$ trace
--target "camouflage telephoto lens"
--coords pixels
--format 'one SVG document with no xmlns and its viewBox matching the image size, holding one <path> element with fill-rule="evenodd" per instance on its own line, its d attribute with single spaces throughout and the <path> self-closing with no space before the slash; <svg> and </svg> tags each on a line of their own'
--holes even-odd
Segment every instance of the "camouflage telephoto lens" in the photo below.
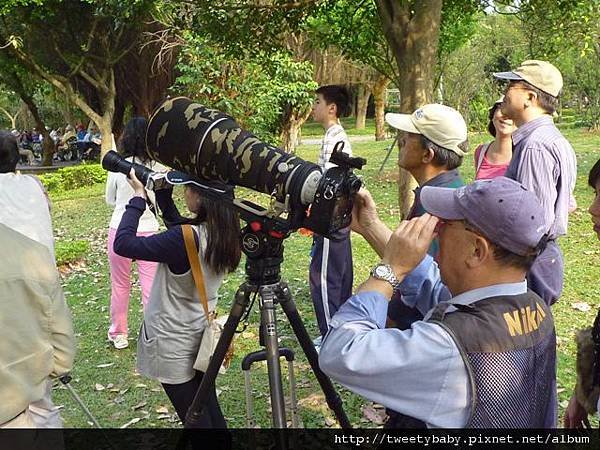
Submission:
<svg viewBox="0 0 600 450">
<path fill-rule="evenodd" d="M 322 173 L 317 165 L 288 154 L 282 150 L 263 142 L 253 135 L 240 127 L 233 118 L 221 112 L 207 108 L 184 97 L 178 97 L 164 102 L 155 112 L 149 122 L 147 134 L 147 145 L 149 156 L 171 167 L 201 179 L 246 187 L 269 195 L 273 194 L 282 202 L 289 193 L 292 208 L 312 203 Z"/>
</svg>

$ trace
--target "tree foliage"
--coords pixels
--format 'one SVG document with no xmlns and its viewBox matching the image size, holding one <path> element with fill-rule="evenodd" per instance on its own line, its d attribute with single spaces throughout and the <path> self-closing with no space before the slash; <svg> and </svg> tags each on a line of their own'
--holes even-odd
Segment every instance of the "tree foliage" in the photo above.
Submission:
<svg viewBox="0 0 600 450">
<path fill-rule="evenodd" d="M 522 29 L 528 41 L 530 56 L 540 59 L 555 59 L 566 52 L 577 51 L 582 55 L 594 51 L 594 46 L 600 35 L 600 3 L 596 0 L 557 0 L 550 2 L 539 0 L 524 0 L 519 4 L 516 14 L 520 20 Z"/>
<path fill-rule="evenodd" d="M 176 87 L 178 92 L 187 95 L 208 106 L 225 112 L 233 116 L 244 127 L 257 134 L 263 139 L 277 142 L 285 124 L 287 114 L 293 109 L 306 110 L 312 104 L 313 92 L 317 85 L 312 79 L 312 68 L 309 62 L 296 62 L 286 53 L 281 51 L 234 57 L 205 37 L 189 32 L 185 34 L 186 45 L 182 48 L 177 69 L 181 72 Z"/>
<path fill-rule="evenodd" d="M 314 45 L 323 50 L 332 45 L 338 48 L 344 56 L 352 60 L 361 62 L 373 68 L 390 79 L 397 79 L 399 75 L 395 61 L 384 36 L 375 2 L 371 0 L 360 2 L 349 0 L 341 0 L 335 1 L 329 0 L 319 4 L 311 16 L 307 17 L 304 25 Z"/>
<path fill-rule="evenodd" d="M 375 0 L 367 0 L 359 2 L 348 0 L 329 0 L 320 3 L 313 13 L 305 21 L 305 27 L 310 33 L 311 38 L 321 49 L 333 44 L 347 57 L 372 67 L 381 74 L 398 83 L 402 70 L 398 68 L 395 57 L 383 32 L 381 12 L 377 7 Z M 483 7 L 481 0 L 444 0 L 442 6 L 438 58 L 452 52 L 468 41 L 475 31 L 479 13 Z M 414 8 L 410 4 L 411 2 L 404 1 L 414 13 Z"/>
<path fill-rule="evenodd" d="M 111 133 L 116 93 L 114 68 L 119 61 L 139 44 L 139 37 L 145 22 L 149 18 L 156 2 L 152 0 L 134 0 L 130 1 L 112 0 L 48 0 L 31 2 L 12 0 L 0 13 L 0 42 L 9 44 L 0 51 L 18 61 L 21 66 L 40 79 L 44 80 L 60 91 L 98 125 L 103 134 Z"/>
</svg>

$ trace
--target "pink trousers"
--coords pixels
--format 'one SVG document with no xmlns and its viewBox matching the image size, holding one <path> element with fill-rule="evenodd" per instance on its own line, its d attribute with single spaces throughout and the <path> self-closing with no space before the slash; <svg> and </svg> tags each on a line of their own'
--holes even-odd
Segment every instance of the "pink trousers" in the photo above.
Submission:
<svg viewBox="0 0 600 450">
<path fill-rule="evenodd" d="M 108 251 L 111 279 L 111 325 L 109 329 L 109 334 L 112 338 L 119 334 L 128 335 L 128 328 L 127 321 L 131 283 L 131 278 L 130 280 L 132 260 L 118 255 L 113 251 L 113 246 L 117 230 L 113 228 L 109 228 L 108 241 Z M 138 271 L 142 294 L 142 303 L 144 308 L 148 302 L 151 289 L 157 266 L 156 262 L 143 261 L 137 260 Z M 143 237 L 153 235 L 153 232 L 141 232 L 136 234 Z"/>
</svg>

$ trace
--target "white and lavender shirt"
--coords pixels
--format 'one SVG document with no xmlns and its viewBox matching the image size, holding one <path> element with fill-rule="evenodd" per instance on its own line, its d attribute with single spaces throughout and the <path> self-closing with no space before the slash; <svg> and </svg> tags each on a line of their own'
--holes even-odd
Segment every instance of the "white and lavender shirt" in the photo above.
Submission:
<svg viewBox="0 0 600 450">
<path fill-rule="evenodd" d="M 512 134 L 513 146 L 513 158 L 504 176 L 514 179 L 536 194 L 544 209 L 545 219 L 550 239 L 554 239 L 567 233 L 569 204 L 574 190 L 577 172 L 577 164 L 575 154 L 572 147 L 556 127 L 551 117 L 546 115 L 528 122 L 520 127 Z"/>
<path fill-rule="evenodd" d="M 352 157 L 352 151 L 350 142 L 344 129 L 340 123 L 333 125 L 327 129 L 322 142 L 318 162 L 319 167 L 324 171 L 336 165 L 329 162 L 329 160 L 333 152 L 335 145 L 341 140 L 344 144 L 342 151 Z"/>
</svg>

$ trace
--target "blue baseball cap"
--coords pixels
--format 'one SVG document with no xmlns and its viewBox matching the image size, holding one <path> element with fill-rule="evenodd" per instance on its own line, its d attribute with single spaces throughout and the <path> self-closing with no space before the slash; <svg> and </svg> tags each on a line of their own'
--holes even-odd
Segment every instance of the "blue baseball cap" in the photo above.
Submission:
<svg viewBox="0 0 600 450">
<path fill-rule="evenodd" d="M 535 194 L 516 181 L 505 177 L 499 177 L 488 180 L 479 180 L 461 188 L 423 187 L 420 194 L 420 199 L 423 207 L 430 214 L 445 220 L 464 220 L 478 229 L 491 242 L 513 253 L 524 256 L 530 254 L 534 249 L 541 250 L 545 244 L 547 227 L 545 221 L 543 209 Z"/>
</svg>

